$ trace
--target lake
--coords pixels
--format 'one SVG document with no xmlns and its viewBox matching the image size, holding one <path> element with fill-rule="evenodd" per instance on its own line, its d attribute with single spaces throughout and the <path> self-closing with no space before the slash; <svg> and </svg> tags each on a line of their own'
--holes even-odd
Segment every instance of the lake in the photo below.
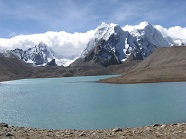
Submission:
<svg viewBox="0 0 186 139">
<path fill-rule="evenodd" d="M 141 84 L 109 84 L 94 82 L 100 79 L 111 77 L 113 75 L 107 76 L 97 76 L 75 77 L 32 79 L 27 79 L 3 82 L 0 85 L 0 122 L 5 122 L 11 125 L 18 126 L 22 126 L 49 129 L 98 129 L 120 127 L 136 127 L 155 124 L 165 124 L 181 122 L 186 122 L 186 82 L 153 83 Z"/>
</svg>

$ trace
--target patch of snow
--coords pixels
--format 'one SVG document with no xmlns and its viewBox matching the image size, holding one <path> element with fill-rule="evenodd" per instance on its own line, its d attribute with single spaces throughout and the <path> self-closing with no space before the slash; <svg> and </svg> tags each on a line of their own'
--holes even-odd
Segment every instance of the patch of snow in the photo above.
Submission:
<svg viewBox="0 0 186 139">
<path fill-rule="evenodd" d="M 76 58 L 72 60 L 66 59 L 57 59 L 55 60 L 57 65 L 59 66 L 63 66 L 67 67 L 68 66 L 72 63 L 77 59 L 79 58 L 77 56 Z"/>
</svg>

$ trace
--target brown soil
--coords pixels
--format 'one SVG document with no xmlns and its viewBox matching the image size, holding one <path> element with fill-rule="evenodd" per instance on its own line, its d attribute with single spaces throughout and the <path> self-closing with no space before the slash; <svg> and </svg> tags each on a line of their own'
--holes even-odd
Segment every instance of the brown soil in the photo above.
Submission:
<svg viewBox="0 0 186 139">
<path fill-rule="evenodd" d="M 35 67 L 31 76 L 29 77 L 34 78 L 58 77 L 62 77 L 79 76 L 91 76 L 100 75 L 117 74 L 121 74 L 129 70 L 134 68 L 140 61 L 132 61 L 130 62 L 126 62 L 122 64 L 118 65 L 113 65 L 108 67 L 104 67 L 99 65 L 89 66 L 84 66 L 66 67 Z"/>
<path fill-rule="evenodd" d="M 15 58 L 9 58 L 5 57 L 0 54 L 0 81 L 11 80 L 19 79 L 22 78 L 26 78 L 31 75 L 32 71 L 32 68 L 28 66 L 22 61 Z"/>
<path fill-rule="evenodd" d="M 94 65 L 92 66 L 85 63 L 85 65 L 77 66 L 63 67 L 63 66 L 43 67 L 32 67 L 28 65 L 22 61 L 15 58 L 8 58 L 0 55 L 0 82 L 2 81 L 19 79 L 30 78 L 43 78 L 62 77 L 82 76 L 92 76 L 99 75 L 118 74 L 122 74 L 122 73 L 134 68 L 139 62 L 140 61 L 136 61 L 126 62 L 122 64 L 118 65 L 113 65 L 108 67 L 104 67 L 99 65 Z"/>
</svg>

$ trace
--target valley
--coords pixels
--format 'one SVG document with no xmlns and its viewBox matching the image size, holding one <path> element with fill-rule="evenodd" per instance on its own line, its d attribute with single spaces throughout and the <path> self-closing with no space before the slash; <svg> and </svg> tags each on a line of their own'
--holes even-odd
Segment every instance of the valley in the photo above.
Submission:
<svg viewBox="0 0 186 139">
<path fill-rule="evenodd" d="M 77 66 L 73 66 L 73 65 L 68 67 L 58 66 L 47 67 L 43 66 L 33 67 L 24 62 L 14 58 L 9 58 L 2 56 L 0 56 L 0 81 L 14 80 L 18 79 L 31 78 L 45 78 L 60 77 L 64 77 L 83 76 L 89 76 L 104 75 L 117 74 L 121 74 L 126 72 L 129 70 L 133 69 L 140 61 L 136 61 L 126 62 L 122 64 L 118 65 L 112 65 L 108 67 L 106 67 L 99 65 L 92 66 L 85 62 L 84 65 Z M 13 66 L 16 70 L 12 69 Z M 18 68 L 15 67 L 20 67 Z"/>
</svg>

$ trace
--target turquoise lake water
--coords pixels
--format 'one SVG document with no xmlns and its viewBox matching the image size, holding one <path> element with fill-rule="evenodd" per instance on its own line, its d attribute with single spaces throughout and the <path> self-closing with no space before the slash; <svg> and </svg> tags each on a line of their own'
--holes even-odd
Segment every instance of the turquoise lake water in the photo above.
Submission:
<svg viewBox="0 0 186 139">
<path fill-rule="evenodd" d="M 94 82 L 94 81 L 113 76 L 89 76 L 85 77 L 75 77 L 35 79 L 28 79 L 2 82 L 0 85 L 0 122 L 5 122 L 11 125 L 51 129 L 98 129 L 120 127 L 136 127 L 155 124 L 157 123 L 161 124 L 165 124 L 181 122 L 186 122 L 186 82 L 159 83 L 139 84 L 107 84 Z"/>
</svg>

